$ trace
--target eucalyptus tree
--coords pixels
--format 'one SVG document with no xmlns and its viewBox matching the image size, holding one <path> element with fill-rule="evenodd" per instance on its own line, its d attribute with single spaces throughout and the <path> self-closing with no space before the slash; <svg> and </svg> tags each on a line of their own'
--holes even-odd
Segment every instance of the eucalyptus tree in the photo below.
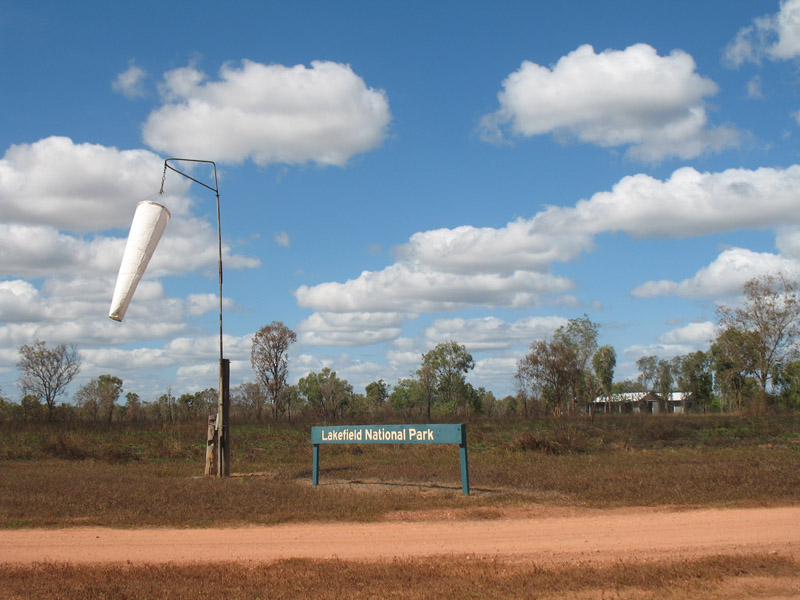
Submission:
<svg viewBox="0 0 800 600">
<path fill-rule="evenodd" d="M 585 405 L 593 400 L 596 394 L 598 386 L 592 371 L 592 361 L 598 347 L 597 342 L 599 329 L 599 325 L 593 322 L 584 313 L 583 317 L 569 319 L 567 325 L 558 328 L 554 333 L 553 339 L 573 347 L 576 354 L 579 371 L 574 380 L 573 394 L 570 400 L 569 407 L 572 411 L 577 400 Z"/>
<path fill-rule="evenodd" d="M 743 285 L 744 301 L 740 306 L 722 306 L 717 310 L 718 328 L 721 332 L 731 329 L 736 330 L 748 340 L 748 351 L 752 354 L 752 373 L 756 378 L 763 398 L 765 399 L 773 375 L 781 365 L 787 364 L 798 357 L 798 342 L 800 338 L 800 290 L 797 283 L 785 274 L 780 273 L 772 275 L 764 275 L 750 280 Z"/>
<path fill-rule="evenodd" d="M 728 328 L 720 333 L 712 345 L 710 350 L 715 378 L 715 385 L 720 395 L 727 405 L 729 411 L 741 411 L 745 403 L 748 391 L 753 385 L 755 369 L 753 345 L 753 337 L 751 332 Z"/>
<path fill-rule="evenodd" d="M 107 423 L 112 423 L 114 411 L 122 390 L 123 381 L 119 378 L 108 374 L 104 374 L 90 380 L 78 389 L 75 395 L 76 404 L 90 420 L 103 420 Z"/>
<path fill-rule="evenodd" d="M 658 358 L 654 355 L 639 357 L 636 363 L 639 373 L 637 380 L 642 384 L 646 391 L 651 391 L 654 382 L 657 376 L 658 368 Z"/>
<path fill-rule="evenodd" d="M 299 391 L 307 400 L 312 407 L 316 409 L 326 422 L 331 422 L 341 415 L 343 410 L 351 400 L 353 392 L 352 385 L 345 380 L 338 378 L 336 372 L 325 366 L 319 373 L 310 372 L 299 380 L 297 387 Z"/>
<path fill-rule="evenodd" d="M 66 346 L 61 344 L 49 349 L 43 340 L 35 340 L 32 345 L 22 345 L 18 350 L 21 358 L 17 365 L 20 372 L 19 385 L 24 395 L 32 395 L 45 403 L 47 411 L 47 421 L 52 420 L 53 412 L 57 398 L 66 392 L 67 387 L 80 370 L 81 358 L 75 345 Z"/>
<path fill-rule="evenodd" d="M 475 367 L 474 359 L 464 346 L 454 341 L 448 341 L 437 345 L 427 353 L 422 356 L 422 365 L 419 371 L 420 379 L 431 380 L 435 386 L 437 399 L 440 403 L 453 407 L 463 404 L 468 407 L 465 391 L 466 374 Z M 430 410 L 431 400 L 428 399 L 428 416 L 430 419 Z"/>
<path fill-rule="evenodd" d="M 266 391 L 268 400 L 272 406 L 274 419 L 283 412 L 282 399 L 286 397 L 282 393 L 287 384 L 288 366 L 288 349 L 296 340 L 296 333 L 279 321 L 274 321 L 262 328 L 254 335 L 251 353 L 251 363 L 260 383 Z"/>
<path fill-rule="evenodd" d="M 711 405 L 713 389 L 712 362 L 710 353 L 697 351 L 681 357 L 678 382 L 684 392 L 689 392 L 697 405 L 705 412 Z"/>
<path fill-rule="evenodd" d="M 606 396 L 610 396 L 612 392 L 613 378 L 616 365 L 616 353 L 613 347 L 609 345 L 604 345 L 597 350 L 592 359 L 593 368 L 598 381 L 601 392 Z"/>
<path fill-rule="evenodd" d="M 544 340 L 533 342 L 528 353 L 518 361 L 516 378 L 519 386 L 524 386 L 520 391 L 529 397 L 539 402 L 544 409 L 558 415 L 571 404 L 580 379 L 583 374 L 580 355 L 576 346 L 562 338 L 549 341 Z"/>
</svg>

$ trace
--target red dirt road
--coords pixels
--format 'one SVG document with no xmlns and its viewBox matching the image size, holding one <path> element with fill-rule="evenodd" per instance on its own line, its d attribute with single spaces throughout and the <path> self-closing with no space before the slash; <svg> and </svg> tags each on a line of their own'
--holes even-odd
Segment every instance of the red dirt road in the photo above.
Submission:
<svg viewBox="0 0 800 600">
<path fill-rule="evenodd" d="M 760 552 L 774 553 L 800 560 L 800 507 L 678 511 L 638 509 L 588 512 L 529 518 L 504 518 L 496 520 L 442 520 L 405 522 L 297 524 L 220 529 L 111 529 L 107 528 L 27 529 L 0 531 L 0 563 L 31 563 L 45 560 L 77 564 L 126 562 L 137 563 L 180 563 L 218 561 L 247 561 L 266 562 L 288 558 L 304 558 L 373 561 L 441 555 L 491 557 L 549 563 L 664 560 L 685 557 Z"/>
</svg>

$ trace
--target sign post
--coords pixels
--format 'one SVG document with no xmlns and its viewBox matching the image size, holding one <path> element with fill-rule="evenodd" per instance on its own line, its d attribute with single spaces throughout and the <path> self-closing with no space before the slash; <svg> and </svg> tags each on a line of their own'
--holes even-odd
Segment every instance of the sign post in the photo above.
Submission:
<svg viewBox="0 0 800 600">
<path fill-rule="evenodd" d="M 466 424 L 430 424 L 428 425 L 366 425 L 344 426 L 324 426 L 312 427 L 311 438 L 313 449 L 312 484 L 317 487 L 319 480 L 319 447 L 323 444 L 446 444 L 459 445 L 460 451 L 462 490 L 465 495 L 469 495 L 469 483 Z"/>
</svg>

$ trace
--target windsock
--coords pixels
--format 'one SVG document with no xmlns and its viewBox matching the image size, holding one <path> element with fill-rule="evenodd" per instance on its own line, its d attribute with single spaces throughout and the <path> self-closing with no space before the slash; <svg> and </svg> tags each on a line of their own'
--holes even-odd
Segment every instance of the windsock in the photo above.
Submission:
<svg viewBox="0 0 800 600">
<path fill-rule="evenodd" d="M 118 275 L 109 313 L 110 318 L 117 321 L 122 321 L 138 284 L 141 279 L 170 218 L 170 212 L 162 205 L 152 201 L 142 201 L 137 205 Z"/>
</svg>

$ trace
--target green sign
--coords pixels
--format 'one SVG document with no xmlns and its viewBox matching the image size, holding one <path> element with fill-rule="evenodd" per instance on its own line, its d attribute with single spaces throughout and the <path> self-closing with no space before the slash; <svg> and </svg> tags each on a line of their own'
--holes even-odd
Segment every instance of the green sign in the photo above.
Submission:
<svg viewBox="0 0 800 600">
<path fill-rule="evenodd" d="M 466 429 L 465 424 L 429 424 L 427 425 L 376 425 L 324 426 L 312 427 L 311 440 L 313 447 L 313 470 L 312 481 L 314 486 L 318 485 L 319 473 L 319 445 L 326 444 L 450 444 L 460 445 L 462 485 L 462 492 L 469 495 L 469 486 Z"/>
<path fill-rule="evenodd" d="M 354 426 L 321 426 L 312 428 L 312 444 L 357 443 L 415 443 L 438 444 L 462 444 L 465 430 L 463 425 L 451 425 L 433 424 L 431 425 L 376 425 Z"/>
</svg>

